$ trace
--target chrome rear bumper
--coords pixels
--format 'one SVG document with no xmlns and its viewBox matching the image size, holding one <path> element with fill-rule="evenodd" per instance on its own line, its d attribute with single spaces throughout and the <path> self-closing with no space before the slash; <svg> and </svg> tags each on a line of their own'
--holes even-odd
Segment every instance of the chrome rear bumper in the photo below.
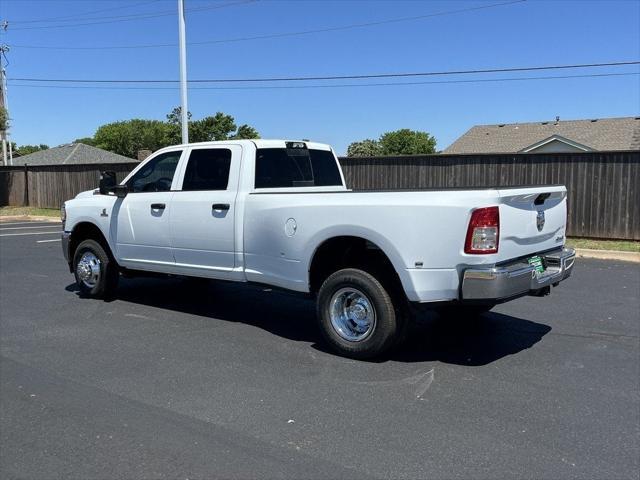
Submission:
<svg viewBox="0 0 640 480">
<path fill-rule="evenodd" d="M 473 267 L 464 270 L 461 291 L 461 300 L 475 300 L 498 301 L 529 294 L 535 295 L 551 286 L 555 286 L 571 275 L 575 259 L 575 249 L 565 248 L 541 254 L 546 270 L 542 273 L 537 273 L 535 267 L 522 260 L 500 266 L 482 267 Z"/>
</svg>

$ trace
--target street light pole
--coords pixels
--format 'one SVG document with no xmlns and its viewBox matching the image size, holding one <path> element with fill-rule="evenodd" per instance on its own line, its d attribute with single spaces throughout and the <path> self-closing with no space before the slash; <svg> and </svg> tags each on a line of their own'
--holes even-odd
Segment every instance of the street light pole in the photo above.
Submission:
<svg viewBox="0 0 640 480">
<path fill-rule="evenodd" d="M 180 81 L 181 103 L 181 116 L 182 138 L 182 143 L 184 144 L 188 143 L 188 117 L 187 92 L 186 52 L 185 29 L 184 0 L 178 0 L 179 37 L 180 69 Z"/>
</svg>

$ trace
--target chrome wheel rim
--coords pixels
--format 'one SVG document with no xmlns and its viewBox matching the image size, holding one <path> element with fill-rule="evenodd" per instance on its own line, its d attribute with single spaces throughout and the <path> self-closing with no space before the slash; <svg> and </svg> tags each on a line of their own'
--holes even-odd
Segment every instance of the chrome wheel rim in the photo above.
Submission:
<svg viewBox="0 0 640 480">
<path fill-rule="evenodd" d="M 100 261 L 93 252 L 88 251 L 83 254 L 76 267 L 77 278 L 86 286 L 89 288 L 94 288 L 99 283 L 100 277 Z"/>
<path fill-rule="evenodd" d="M 376 313 L 373 304 L 367 296 L 357 289 L 350 287 L 345 287 L 335 292 L 332 297 L 329 305 L 331 322 L 333 328 L 340 337 L 351 342 L 358 342 L 367 338 L 375 328 L 376 322 Z"/>
</svg>

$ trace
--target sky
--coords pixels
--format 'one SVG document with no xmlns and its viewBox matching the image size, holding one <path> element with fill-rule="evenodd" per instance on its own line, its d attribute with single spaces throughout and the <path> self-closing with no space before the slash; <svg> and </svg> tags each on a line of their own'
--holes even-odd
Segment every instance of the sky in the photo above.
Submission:
<svg viewBox="0 0 640 480">
<path fill-rule="evenodd" d="M 612 62 L 640 60 L 640 0 L 615 1 L 509 0 L 468 1 L 266 0 L 186 0 L 188 79 L 194 80 L 432 72 Z M 342 155 L 352 141 L 378 137 L 384 132 L 404 128 L 426 131 L 436 137 L 438 149 L 444 149 L 473 125 L 522 122 L 640 115 L 640 66 L 627 66 L 568 70 L 333 81 L 191 84 L 187 101 L 194 120 L 221 111 L 234 116 L 237 124 L 253 125 L 263 138 L 309 139 L 330 144 Z M 99 126 L 114 121 L 140 118 L 164 120 L 167 113 L 181 102 L 177 84 L 99 84 L 32 82 L 16 79 L 173 80 L 179 79 L 177 0 L 0 0 L 0 21 L 10 22 L 0 41 L 9 46 L 6 69 L 12 140 L 19 144 L 44 144 L 54 146 L 92 135 Z M 634 75 L 514 81 L 477 81 L 513 78 L 595 74 L 628 72 Z M 362 24 L 372 25 L 296 35 L 273 35 Z M 132 46 L 115 50 L 95 47 Z M 152 44 L 166 47 L 140 48 Z M 192 44 L 221 39 L 216 43 Z"/>
</svg>

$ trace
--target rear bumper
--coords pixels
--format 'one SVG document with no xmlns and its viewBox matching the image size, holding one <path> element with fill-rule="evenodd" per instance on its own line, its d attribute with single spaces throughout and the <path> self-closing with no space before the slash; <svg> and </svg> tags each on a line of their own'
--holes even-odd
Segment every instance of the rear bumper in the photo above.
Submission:
<svg viewBox="0 0 640 480">
<path fill-rule="evenodd" d="M 537 274 L 534 266 L 529 265 L 525 259 L 502 265 L 482 268 L 475 267 L 464 270 L 461 291 L 461 299 L 475 301 L 502 301 L 528 294 L 534 295 L 547 290 L 551 285 L 555 286 L 570 276 L 572 271 L 575 259 L 575 250 L 566 248 L 540 254 L 546 267 L 545 273 Z"/>
</svg>

